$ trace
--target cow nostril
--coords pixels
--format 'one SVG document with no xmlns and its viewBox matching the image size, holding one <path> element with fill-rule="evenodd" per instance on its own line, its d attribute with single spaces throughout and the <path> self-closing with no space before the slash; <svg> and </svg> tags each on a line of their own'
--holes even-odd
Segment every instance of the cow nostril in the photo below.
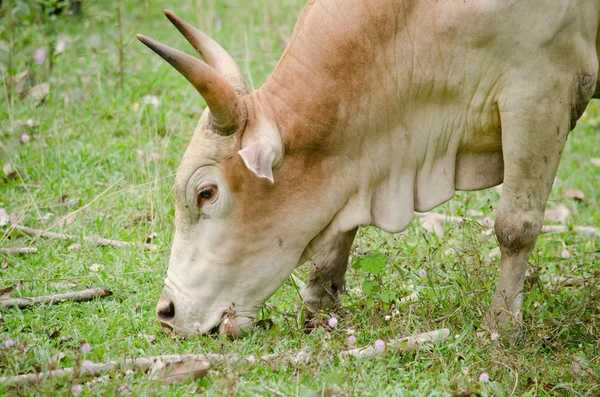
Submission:
<svg viewBox="0 0 600 397">
<path fill-rule="evenodd" d="M 158 303 L 156 311 L 159 321 L 164 322 L 170 322 L 175 316 L 175 307 L 172 301 L 161 298 Z"/>
</svg>

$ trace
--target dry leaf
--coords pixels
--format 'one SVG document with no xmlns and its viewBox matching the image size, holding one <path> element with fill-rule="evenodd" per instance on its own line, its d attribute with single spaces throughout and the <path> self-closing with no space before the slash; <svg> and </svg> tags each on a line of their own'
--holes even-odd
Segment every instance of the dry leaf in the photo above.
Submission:
<svg viewBox="0 0 600 397">
<path fill-rule="evenodd" d="M 156 96 L 152 95 L 145 95 L 142 99 L 143 103 L 147 105 L 150 105 L 155 108 L 159 107 L 161 103 L 160 99 Z"/>
<path fill-rule="evenodd" d="M 148 244 L 152 243 L 152 242 L 158 235 L 158 233 L 156 232 L 154 232 L 147 236 L 145 243 L 146 242 Z"/>
<path fill-rule="evenodd" d="M 30 118 L 25 121 L 19 120 L 15 121 L 15 125 L 22 127 L 30 128 L 41 125 L 36 121 Z"/>
<path fill-rule="evenodd" d="M 456 393 L 451 396 L 453 397 L 481 397 L 481 395 L 477 393 L 467 390 L 467 391 Z"/>
<path fill-rule="evenodd" d="M 564 223 L 569 219 L 571 215 L 571 211 L 562 204 L 553 209 L 545 211 L 544 219 L 557 222 Z"/>
<path fill-rule="evenodd" d="M 571 366 L 572 374 L 575 378 L 586 377 L 590 377 L 598 379 L 599 378 L 596 374 L 592 366 L 588 361 L 576 356 L 572 356 L 573 361 Z"/>
<path fill-rule="evenodd" d="M 137 335 L 145 339 L 148 343 L 152 343 L 156 340 L 156 336 L 151 334 L 144 334 L 140 333 Z"/>
<path fill-rule="evenodd" d="M 319 391 L 312 395 L 314 397 L 345 397 L 350 396 L 353 395 L 346 391 L 344 391 L 333 389 L 325 389 Z"/>
<path fill-rule="evenodd" d="M 415 291 L 410 294 L 410 295 L 404 297 L 399 300 L 399 303 L 406 303 L 410 302 L 417 301 L 419 300 L 419 296 L 417 291 Z"/>
<path fill-rule="evenodd" d="M 2 263 L 0 267 L 3 269 L 9 268 L 8 267 L 8 261 L 6 258 Z"/>
<path fill-rule="evenodd" d="M 1 288 L 0 289 L 0 300 L 9 299 L 11 294 L 14 290 L 15 289 L 14 286 L 7 286 L 9 287 Z"/>
<path fill-rule="evenodd" d="M 97 264 L 91 264 L 93 265 L 89 266 L 89 269 L 94 272 L 98 272 L 102 266 L 103 265 Z"/>
<path fill-rule="evenodd" d="M 441 238 L 444 236 L 443 221 L 443 217 L 438 214 L 434 213 L 428 213 L 423 216 L 419 218 L 421 226 L 429 232 L 434 232 L 437 236 Z"/>
<path fill-rule="evenodd" d="M 0 227 L 7 225 L 9 223 L 10 219 L 6 211 L 2 208 L 0 208 Z"/>
<path fill-rule="evenodd" d="M 500 248 L 498 247 L 494 247 L 488 254 L 488 258 L 491 259 L 495 258 L 500 256 Z"/>
<path fill-rule="evenodd" d="M 35 50 L 33 54 L 33 58 L 36 64 L 41 65 L 44 61 L 46 59 L 47 53 L 47 49 L 44 47 L 40 47 Z"/>
<path fill-rule="evenodd" d="M 14 213 L 11 213 L 9 216 L 10 219 L 10 223 L 14 224 L 18 224 L 22 223 L 25 219 L 26 217 L 25 213 L 18 214 Z"/>
<path fill-rule="evenodd" d="M 70 36 L 64 35 L 60 35 L 56 43 L 55 50 L 55 54 L 59 54 L 65 51 L 68 45 L 72 42 L 72 38 Z"/>
<path fill-rule="evenodd" d="M 77 243 L 73 243 L 66 249 L 70 252 L 75 251 L 79 251 L 81 248 L 81 244 Z"/>
<path fill-rule="evenodd" d="M 62 226 L 60 227 L 64 227 L 72 224 L 75 220 L 75 218 L 76 212 L 72 212 L 68 214 L 60 218 L 61 219 L 57 222 Z"/>
<path fill-rule="evenodd" d="M 473 209 L 469 209 L 468 211 L 467 209 L 467 216 L 474 218 L 482 218 L 486 215 L 481 211 Z"/>
<path fill-rule="evenodd" d="M 592 165 L 599 166 L 600 168 L 600 158 L 592 158 L 590 161 Z"/>
<path fill-rule="evenodd" d="M 12 168 L 12 164 L 10 162 L 6 162 L 3 167 L 3 171 L 7 179 L 17 179 L 18 176 L 16 171 Z"/>
<path fill-rule="evenodd" d="M 70 97 L 69 93 L 64 92 L 59 94 L 60 98 L 62 98 L 65 105 L 68 105 L 70 102 Z"/>
<path fill-rule="evenodd" d="M 583 192 L 581 190 L 577 189 L 568 189 L 564 190 L 563 195 L 567 198 L 571 199 L 580 200 L 578 201 L 584 200 L 585 196 Z"/>
<path fill-rule="evenodd" d="M 25 92 L 26 88 L 26 86 L 30 73 L 29 69 L 24 71 L 16 75 L 13 80 L 13 84 L 15 85 L 15 91 L 17 94 L 21 94 Z"/>
<path fill-rule="evenodd" d="M 153 219 L 152 215 L 136 215 L 131 222 L 133 225 L 138 224 L 144 222 L 151 222 Z"/>
<path fill-rule="evenodd" d="M 49 335 L 50 340 L 51 339 L 57 339 L 59 338 L 61 334 L 61 330 L 59 329 L 58 329 L 54 331 Z"/>
<path fill-rule="evenodd" d="M 598 233 L 598 229 L 594 227 L 590 226 L 574 226 L 574 231 L 579 234 L 586 236 L 590 236 Z"/>
<path fill-rule="evenodd" d="M 160 360 L 156 361 L 150 370 L 150 375 L 151 379 L 160 381 L 167 384 L 173 384 L 182 383 L 191 378 L 195 380 L 205 376 L 208 372 L 210 368 L 210 364 L 208 361 L 191 359 L 188 359 L 178 362 L 166 364 Z"/>
<path fill-rule="evenodd" d="M 38 220 L 41 221 L 46 221 L 53 217 L 55 215 L 52 213 L 45 213 L 45 214 L 39 217 Z"/>
<path fill-rule="evenodd" d="M 49 93 L 50 91 L 50 87 L 49 83 L 43 83 L 36 85 L 30 89 L 29 94 L 29 95 L 36 103 L 36 105 L 41 103 Z"/>
</svg>

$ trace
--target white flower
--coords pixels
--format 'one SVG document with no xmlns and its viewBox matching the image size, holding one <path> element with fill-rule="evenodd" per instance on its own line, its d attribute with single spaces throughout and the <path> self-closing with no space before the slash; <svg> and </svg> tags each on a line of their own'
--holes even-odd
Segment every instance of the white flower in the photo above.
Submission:
<svg viewBox="0 0 600 397">
<path fill-rule="evenodd" d="M 328 325 L 332 328 L 336 327 L 338 324 L 338 322 L 337 318 L 333 317 L 331 317 L 328 321 Z"/>
<path fill-rule="evenodd" d="M 73 386 L 72 386 L 71 390 L 72 394 L 77 396 L 78 395 L 83 391 L 83 387 L 81 384 L 77 384 Z"/>
<path fill-rule="evenodd" d="M 89 371 L 91 371 L 93 369 L 94 365 L 92 361 L 88 360 L 84 360 L 83 365 L 83 367 Z"/>
<path fill-rule="evenodd" d="M 81 351 L 81 352 L 85 353 L 89 353 L 91 350 L 91 345 L 89 343 L 85 342 L 83 342 L 80 347 Z"/>
</svg>

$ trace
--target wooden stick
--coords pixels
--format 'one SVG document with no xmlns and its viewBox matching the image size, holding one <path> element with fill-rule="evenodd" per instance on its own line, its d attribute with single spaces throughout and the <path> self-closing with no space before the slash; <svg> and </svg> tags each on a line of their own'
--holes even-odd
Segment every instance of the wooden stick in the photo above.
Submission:
<svg viewBox="0 0 600 397">
<path fill-rule="evenodd" d="M 184 354 L 143 357 L 134 359 L 126 359 L 121 362 L 114 361 L 101 363 L 94 363 L 87 368 L 79 367 L 73 367 L 37 373 L 23 374 L 11 377 L 0 377 L 0 385 L 19 385 L 34 384 L 49 378 L 56 378 L 71 377 L 75 374 L 89 376 L 97 376 L 107 372 L 115 372 L 125 368 L 140 370 L 150 368 L 159 360 L 166 364 L 180 362 L 188 360 L 205 360 L 214 363 L 245 363 L 252 364 L 263 361 L 269 362 L 296 363 L 307 362 L 313 357 L 305 352 L 299 352 L 288 355 L 282 356 L 271 355 L 261 356 L 252 355 L 243 357 L 233 354 Z M 390 341 L 387 345 L 391 347 L 397 347 L 403 351 L 413 350 L 426 343 L 447 341 L 450 333 L 449 329 L 442 329 Z M 376 354 L 373 347 L 365 347 L 339 352 L 340 358 L 346 358 L 350 356 L 360 359 L 371 357 Z"/>
<path fill-rule="evenodd" d="M 29 247 L 12 247 L 10 248 L 0 248 L 0 254 L 12 255 L 27 254 L 36 254 L 39 252 L 37 248 Z"/>
<path fill-rule="evenodd" d="M 545 234 L 550 233 L 567 233 L 570 231 L 566 225 L 544 225 L 541 232 Z M 585 236 L 589 236 L 600 233 L 598 229 L 592 226 L 575 226 L 573 229 L 574 232 Z"/>
<path fill-rule="evenodd" d="M 399 348 L 399 350 L 404 351 L 412 350 L 423 344 L 430 342 L 439 342 L 437 343 L 445 342 L 448 338 L 450 334 L 450 330 L 446 328 L 437 330 L 390 341 L 386 345 L 392 348 Z M 359 359 L 368 358 L 379 354 L 373 346 L 368 346 L 361 348 L 357 348 L 346 351 L 343 351 L 339 354 L 340 358 L 351 356 Z"/>
<path fill-rule="evenodd" d="M 77 301 L 86 301 L 101 297 L 112 295 L 112 292 L 103 288 L 94 288 L 75 292 L 27 298 L 12 298 L 0 300 L 0 308 L 5 308 L 17 306 L 17 307 L 22 308 L 37 304 L 53 304 L 63 302 L 68 300 Z"/>
<path fill-rule="evenodd" d="M 281 397 L 288 397 L 287 395 L 275 389 L 269 387 L 265 387 L 265 391 L 266 390 L 275 395 Z"/>
<path fill-rule="evenodd" d="M 26 234 L 53 239 L 57 239 L 65 241 L 78 239 L 78 237 L 61 233 L 57 233 L 36 229 L 15 224 L 13 225 L 14 229 L 18 230 Z M 83 236 L 83 240 L 88 243 L 94 244 L 100 246 L 108 246 L 118 248 L 131 246 L 135 246 L 138 244 L 134 243 L 108 239 L 97 236 Z M 156 245 L 152 244 L 141 244 L 144 248 L 150 251 L 156 250 Z"/>
</svg>

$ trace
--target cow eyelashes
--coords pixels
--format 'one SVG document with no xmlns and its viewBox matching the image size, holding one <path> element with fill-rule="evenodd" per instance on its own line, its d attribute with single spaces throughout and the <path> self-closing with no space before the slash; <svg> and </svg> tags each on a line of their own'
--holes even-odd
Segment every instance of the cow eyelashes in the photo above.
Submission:
<svg viewBox="0 0 600 397">
<path fill-rule="evenodd" d="M 200 207 L 205 203 L 215 197 L 218 189 L 216 185 L 202 185 L 198 187 L 197 204 L 197 206 Z"/>
</svg>

